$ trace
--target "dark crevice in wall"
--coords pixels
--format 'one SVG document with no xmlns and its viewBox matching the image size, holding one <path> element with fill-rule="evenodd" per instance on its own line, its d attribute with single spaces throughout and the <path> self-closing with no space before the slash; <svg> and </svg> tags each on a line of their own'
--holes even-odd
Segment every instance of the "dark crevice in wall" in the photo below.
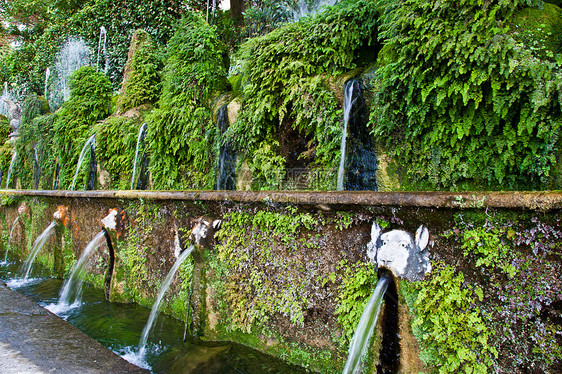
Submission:
<svg viewBox="0 0 562 374">
<path fill-rule="evenodd" d="M 104 286 L 105 298 L 108 300 L 110 300 L 111 283 L 113 272 L 115 260 L 115 255 L 110 236 L 107 230 L 103 227 L 103 231 L 108 249 L 109 255 L 109 261 L 105 278 Z"/>
<path fill-rule="evenodd" d="M 392 277 L 384 297 L 384 308 L 382 318 L 383 334 L 382 345 L 377 366 L 377 374 L 391 374 L 398 373 L 400 350 L 400 345 L 398 333 L 399 324 L 398 309 L 398 297 L 396 283 Z"/>
</svg>

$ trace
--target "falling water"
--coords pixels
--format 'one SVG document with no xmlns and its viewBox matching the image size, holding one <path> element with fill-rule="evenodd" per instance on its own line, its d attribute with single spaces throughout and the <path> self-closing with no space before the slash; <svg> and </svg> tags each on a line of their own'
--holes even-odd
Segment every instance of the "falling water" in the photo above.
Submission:
<svg viewBox="0 0 562 374">
<path fill-rule="evenodd" d="M 106 30 L 104 26 L 100 26 L 100 33 L 99 37 L 97 55 L 96 66 L 96 70 L 99 71 L 100 63 L 100 56 L 103 52 L 103 57 L 105 61 L 103 70 L 104 74 L 107 74 L 108 68 L 108 62 L 106 44 L 107 46 L 107 34 Z M 102 43 L 102 39 L 103 37 L 103 41 Z"/>
<path fill-rule="evenodd" d="M 375 289 L 368 302 L 364 310 L 349 347 L 348 358 L 342 374 L 355 373 L 360 373 L 362 361 L 369 347 L 369 344 L 375 328 L 385 292 L 390 282 L 390 275 L 383 273 L 380 278 Z"/>
<path fill-rule="evenodd" d="M 91 255 L 105 240 L 105 235 L 103 229 L 87 244 L 79 259 L 74 266 L 70 276 L 64 283 L 62 287 L 56 308 L 59 310 L 63 308 L 68 308 L 71 304 L 79 302 L 83 282 L 80 277 L 88 259 Z"/>
<path fill-rule="evenodd" d="M 293 16 L 295 21 L 297 21 L 301 18 L 308 15 L 313 15 L 322 11 L 324 7 L 328 6 L 332 6 L 336 4 L 338 0 L 317 0 L 315 1 L 299 0 L 295 10 L 293 10 Z"/>
<path fill-rule="evenodd" d="M 165 293 L 170 286 L 176 272 L 182 263 L 186 260 L 195 247 L 192 245 L 181 253 L 171 269 L 166 276 L 158 292 L 158 295 L 154 303 L 148 320 L 143 330 L 139 344 L 138 356 L 142 361 L 145 355 L 145 354 L 148 337 L 157 318 L 159 306 Z"/>
<path fill-rule="evenodd" d="M 49 67 L 47 67 L 45 73 L 45 77 L 44 92 L 44 96 L 46 100 L 48 97 L 48 83 L 51 72 Z"/>
<path fill-rule="evenodd" d="M 4 264 L 7 264 L 8 262 L 8 254 L 13 233 L 17 223 L 18 223 L 20 217 L 18 215 L 14 221 L 10 232 L 7 244 L 7 246 L 4 260 Z"/>
<path fill-rule="evenodd" d="M 348 125 L 351 115 L 350 117 L 351 110 L 356 99 L 353 94 L 354 90 L 355 80 L 351 80 L 346 83 L 344 89 L 344 126 L 341 143 L 340 150 L 341 155 L 339 169 L 338 168 L 337 190 L 341 192 L 344 188 L 345 162 L 346 158 L 346 149 L 347 133 Z"/>
<path fill-rule="evenodd" d="M 33 149 L 34 149 L 34 179 L 35 183 L 34 185 L 36 190 L 37 190 L 39 186 L 40 178 L 41 171 L 39 161 L 38 159 L 37 144 L 36 144 Z"/>
<path fill-rule="evenodd" d="M 14 152 L 13 156 L 12 157 L 8 171 L 8 173 L 6 183 L 6 189 L 8 189 L 11 177 L 15 163 L 17 156 L 17 152 Z"/>
<path fill-rule="evenodd" d="M 57 55 L 53 71 L 50 72 L 53 74 L 53 79 L 51 79 L 51 88 L 49 91 L 49 97 L 44 97 L 48 100 L 50 108 L 54 111 L 60 107 L 62 103 L 70 98 L 69 79 L 73 72 L 84 66 L 90 65 L 90 49 L 83 40 L 71 38 L 63 45 Z"/>
<path fill-rule="evenodd" d="M 1 96 L 0 97 L 0 114 L 5 116 L 9 118 L 8 114 L 9 110 L 9 106 L 4 100 L 4 99 L 8 99 L 14 101 L 13 97 L 8 90 L 8 86 L 7 82 L 4 82 L 4 88 Z"/>
<path fill-rule="evenodd" d="M 32 268 L 34 262 L 38 254 L 47 240 L 54 234 L 55 230 L 55 222 L 53 221 L 39 236 L 35 241 L 33 245 L 32 249 L 28 257 L 23 265 L 24 280 L 27 279 Z"/>
<path fill-rule="evenodd" d="M 95 134 L 88 138 L 84 145 L 80 154 L 75 173 L 71 186 L 70 190 L 74 190 L 76 179 L 80 170 L 80 168 L 85 157 L 85 155 L 89 145 L 94 143 L 95 141 Z M 92 148 L 90 148 L 90 151 L 92 151 Z"/>
<path fill-rule="evenodd" d="M 146 122 L 145 124 L 144 122 L 139 130 L 136 146 L 136 148 L 133 166 L 133 172 L 130 185 L 130 189 L 132 190 L 134 189 L 134 185 L 137 179 L 136 178 L 136 173 L 138 161 L 139 149 L 141 145 L 141 141 L 143 144 L 146 134 L 147 126 Z"/>
<path fill-rule="evenodd" d="M 219 147 L 218 169 L 216 187 L 217 190 L 236 190 L 236 177 L 235 173 L 236 161 L 236 155 L 234 149 L 230 143 L 226 142 Z M 229 125 L 228 120 L 228 107 L 226 103 L 219 110 L 217 118 L 217 124 L 222 138 L 227 130 Z"/>
</svg>

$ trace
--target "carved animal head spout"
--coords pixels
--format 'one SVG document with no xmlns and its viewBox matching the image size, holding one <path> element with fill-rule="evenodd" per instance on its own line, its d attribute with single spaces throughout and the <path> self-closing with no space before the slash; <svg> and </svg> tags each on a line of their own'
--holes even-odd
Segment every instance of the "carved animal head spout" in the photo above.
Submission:
<svg viewBox="0 0 562 374">
<path fill-rule="evenodd" d="M 416 232 L 415 238 L 408 232 L 401 230 L 394 230 L 384 233 L 379 225 L 375 222 L 372 227 L 371 234 L 371 240 L 367 245 L 367 257 L 379 268 L 387 268 L 397 277 L 403 278 L 413 281 L 422 280 L 425 274 L 431 272 L 431 265 L 427 248 L 429 240 L 429 234 L 428 229 L 421 225 Z"/>
<path fill-rule="evenodd" d="M 206 246 L 210 245 L 214 237 L 214 232 L 219 229 L 222 222 L 221 220 L 212 220 L 206 217 L 201 217 L 194 221 L 195 225 L 193 227 L 189 236 L 189 240 L 191 240 L 194 244 L 199 245 Z"/>
<path fill-rule="evenodd" d="M 113 209 L 109 209 L 108 215 L 101 220 L 103 227 L 107 230 L 111 231 L 115 231 L 118 239 L 122 235 L 124 228 L 124 221 L 125 215 L 122 210 L 115 208 L 111 208 Z"/>
<path fill-rule="evenodd" d="M 57 209 L 53 215 L 54 220 L 58 223 L 62 223 L 64 226 L 68 226 L 70 219 L 69 214 L 69 210 L 68 206 L 65 206 L 61 205 L 57 207 Z"/>
</svg>

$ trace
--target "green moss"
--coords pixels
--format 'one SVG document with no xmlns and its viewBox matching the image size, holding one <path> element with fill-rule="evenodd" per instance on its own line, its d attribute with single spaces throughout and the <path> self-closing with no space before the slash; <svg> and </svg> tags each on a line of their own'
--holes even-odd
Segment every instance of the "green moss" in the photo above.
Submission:
<svg viewBox="0 0 562 374">
<path fill-rule="evenodd" d="M 158 51 L 149 34 L 143 30 L 138 30 L 133 33 L 129 54 L 129 60 L 125 68 L 125 74 L 122 91 L 119 101 L 120 112 L 125 112 L 130 109 L 141 105 L 156 102 L 160 93 L 160 87 L 161 72 L 163 64 L 159 55 Z"/>
<path fill-rule="evenodd" d="M 511 29 L 516 39 L 524 44 L 528 48 L 534 50 L 537 54 L 543 58 L 553 58 L 555 54 L 562 53 L 562 9 L 553 4 L 545 3 L 542 9 L 538 8 L 526 8 L 522 9 L 515 14 L 512 20 L 513 25 Z"/>
</svg>

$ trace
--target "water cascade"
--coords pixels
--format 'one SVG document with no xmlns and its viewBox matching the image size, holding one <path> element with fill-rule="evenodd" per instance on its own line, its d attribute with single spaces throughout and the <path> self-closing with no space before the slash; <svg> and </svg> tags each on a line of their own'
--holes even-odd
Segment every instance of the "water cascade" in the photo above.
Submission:
<svg viewBox="0 0 562 374">
<path fill-rule="evenodd" d="M 311 1 L 303 0 L 299 0 L 297 4 L 295 9 L 293 9 L 293 15 L 295 23 L 301 18 L 308 15 L 313 15 L 322 11 L 324 7 L 328 6 L 332 6 L 336 4 L 338 0 L 317 0 Z"/>
<path fill-rule="evenodd" d="M 48 97 L 46 97 L 50 107 L 53 111 L 59 108 L 70 96 L 69 79 L 72 73 L 81 67 L 90 65 L 90 50 L 88 46 L 83 40 L 71 38 L 63 45 L 57 55 L 53 71 L 50 71 L 53 75 Z"/>
<path fill-rule="evenodd" d="M 133 190 L 135 186 L 135 181 L 136 183 L 138 179 L 137 189 L 143 189 L 147 186 L 141 186 L 141 179 L 142 178 L 137 178 L 137 169 L 139 162 L 138 163 L 139 157 L 139 150 L 142 146 L 143 149 L 141 158 L 143 160 L 139 163 L 142 165 L 145 157 L 144 148 L 145 144 L 144 141 L 146 134 L 147 128 L 147 124 L 143 123 L 139 130 L 137 139 L 135 155 L 133 165 L 133 172 L 130 185 L 130 189 Z"/>
<path fill-rule="evenodd" d="M 362 361 L 365 356 L 368 349 L 370 341 L 376 326 L 384 295 L 391 279 L 389 274 L 383 273 L 380 278 L 374 291 L 368 301 L 367 305 L 364 310 L 349 347 L 348 358 L 343 371 L 344 374 L 351 373 L 360 373 Z"/>
<path fill-rule="evenodd" d="M 4 82 L 4 88 L 1 96 L 0 97 L 0 114 L 1 114 L 9 118 L 9 107 L 8 103 L 5 102 L 4 99 L 8 99 L 13 101 L 13 97 L 12 96 L 8 90 L 8 86 L 7 82 Z"/>
<path fill-rule="evenodd" d="M 95 158 L 94 150 L 95 150 L 94 146 L 95 142 L 95 134 L 88 138 L 83 147 L 80 154 L 73 180 L 71 185 L 70 190 L 74 190 L 76 179 L 80 170 L 80 168 L 85 157 L 87 149 L 89 147 L 91 154 L 91 158 Z M 90 171 L 90 175 L 92 173 L 91 169 Z"/>
<path fill-rule="evenodd" d="M 175 274 L 181 265 L 189 256 L 195 247 L 192 245 L 182 252 L 166 276 L 159 289 L 157 297 L 154 303 L 148 320 L 143 330 L 139 344 L 138 357 L 142 360 L 144 359 L 146 352 L 146 347 L 149 335 L 158 315 L 159 306 L 175 275 Z"/>
<path fill-rule="evenodd" d="M 377 159 L 372 138 L 366 125 L 367 121 L 367 115 L 366 104 L 363 95 L 363 90 L 361 82 L 355 78 L 346 82 L 344 89 L 344 128 L 342 136 L 340 165 L 338 171 L 337 190 L 341 191 L 346 190 L 350 191 L 354 190 L 377 191 L 377 186 L 376 174 L 377 168 Z"/>
<path fill-rule="evenodd" d="M 41 171 L 39 161 L 38 159 L 37 144 L 33 147 L 34 153 L 34 186 L 36 190 L 39 188 L 40 177 Z"/>
<path fill-rule="evenodd" d="M 98 47 L 96 65 L 96 70 L 99 71 L 100 63 L 100 55 L 103 54 L 104 63 L 104 67 L 103 70 L 104 74 L 107 74 L 108 68 L 108 59 L 106 46 L 107 44 L 107 34 L 106 30 L 104 26 L 100 26 L 100 34 L 99 36 Z"/>
<path fill-rule="evenodd" d="M 35 241 L 33 245 L 32 249 L 28 257 L 23 265 L 24 280 L 27 279 L 32 268 L 35 260 L 38 254 L 46 242 L 55 232 L 55 225 L 57 224 L 53 220 L 48 227 L 43 231 Z"/>
<path fill-rule="evenodd" d="M 8 190 L 11 177 L 15 163 L 17 156 L 17 152 L 14 152 L 13 156 L 12 157 L 8 171 L 6 182 L 6 190 L 7 188 Z"/>
<path fill-rule="evenodd" d="M 45 73 L 45 77 L 44 92 L 44 96 L 47 100 L 48 96 L 48 83 L 51 73 L 51 72 L 49 67 L 47 67 Z"/>
<path fill-rule="evenodd" d="M 339 167 L 338 171 L 337 188 L 338 192 L 343 190 L 344 174 L 344 167 L 346 156 L 346 152 L 347 130 L 350 114 L 351 109 L 356 98 L 353 97 L 353 91 L 355 80 L 351 80 L 345 83 L 344 90 L 344 100 L 343 104 L 344 114 L 344 128 L 343 130 L 340 151 L 341 154 Z"/>
<path fill-rule="evenodd" d="M 79 259 L 74 266 L 70 276 L 64 283 L 61 290 L 59 300 L 56 306 L 56 310 L 60 310 L 63 308 L 67 308 L 74 303 L 80 302 L 81 291 L 83 282 L 80 277 L 88 260 L 93 252 L 105 241 L 105 232 L 102 230 L 87 244 Z"/>
<path fill-rule="evenodd" d="M 4 261 L 4 265 L 8 263 L 8 254 L 13 233 L 17 223 L 18 223 L 20 217 L 18 215 L 14 221 L 12 225 L 8 239 L 7 247 L 6 249 Z"/>
<path fill-rule="evenodd" d="M 220 146 L 216 187 L 217 190 L 236 190 L 236 177 L 235 173 L 236 163 L 236 154 L 230 142 L 226 142 Z M 217 118 L 217 124 L 222 138 L 229 127 L 228 116 L 228 104 L 224 104 L 219 110 Z"/>
</svg>

